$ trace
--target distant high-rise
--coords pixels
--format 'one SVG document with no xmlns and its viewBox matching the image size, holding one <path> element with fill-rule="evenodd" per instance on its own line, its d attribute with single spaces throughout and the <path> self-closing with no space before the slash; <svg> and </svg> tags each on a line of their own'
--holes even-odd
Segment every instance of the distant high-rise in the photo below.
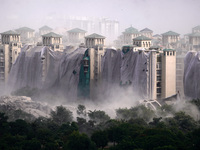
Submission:
<svg viewBox="0 0 200 150">
<path fill-rule="evenodd" d="M 168 32 L 162 34 L 162 42 L 163 46 L 170 48 L 176 48 L 177 46 L 177 44 L 180 39 L 180 34 L 177 33 L 172 31 L 168 31 Z"/>
<path fill-rule="evenodd" d="M 115 20 L 112 20 L 104 18 L 85 17 L 70 17 L 66 20 L 66 24 L 67 28 L 71 29 L 76 27 L 87 31 L 90 34 L 95 33 L 100 34 L 106 36 L 109 41 L 112 41 L 116 39 L 119 34 L 119 22 Z"/>
<path fill-rule="evenodd" d="M 133 28 L 132 26 L 126 29 L 125 30 L 123 33 L 123 44 L 130 45 L 132 45 L 132 40 L 137 37 L 141 35 L 141 33 L 135 28 Z"/>
<path fill-rule="evenodd" d="M 15 31 L 20 34 L 21 40 L 22 43 L 25 44 L 29 43 L 33 44 L 34 42 L 33 37 L 34 39 L 35 34 L 35 30 L 32 29 L 27 27 L 22 27 L 15 30 Z"/>
<path fill-rule="evenodd" d="M 53 29 L 48 26 L 44 25 L 46 26 L 41 26 L 43 27 L 39 28 L 39 34 L 42 35 L 49 33 L 53 30 Z"/>
<path fill-rule="evenodd" d="M 73 28 L 75 29 L 72 29 L 68 31 L 67 30 L 68 36 L 68 40 L 69 44 L 78 45 L 80 45 L 80 43 L 84 43 L 85 39 L 85 35 L 86 31 L 78 28 Z"/>
<path fill-rule="evenodd" d="M 153 31 L 147 28 L 143 28 L 145 29 L 140 30 L 141 34 L 149 38 L 152 38 L 153 32 Z"/>
</svg>

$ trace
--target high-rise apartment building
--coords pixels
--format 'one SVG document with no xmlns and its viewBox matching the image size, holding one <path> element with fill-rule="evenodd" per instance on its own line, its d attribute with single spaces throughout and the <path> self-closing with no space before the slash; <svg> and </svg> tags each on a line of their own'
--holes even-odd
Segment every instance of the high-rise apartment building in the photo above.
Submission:
<svg viewBox="0 0 200 150">
<path fill-rule="evenodd" d="M 0 84 L 5 84 L 7 81 L 10 69 L 11 69 L 13 63 L 14 63 L 18 56 L 21 51 L 21 47 L 22 45 L 20 39 L 20 34 L 14 31 L 10 30 L 9 31 L 1 33 L 2 44 L 0 46 Z"/>
<path fill-rule="evenodd" d="M 51 49 L 55 51 L 63 51 L 64 47 L 63 49 L 62 40 L 62 36 L 53 32 L 49 32 L 51 33 L 48 33 L 44 35 L 42 35 L 42 38 L 43 46 L 47 46 Z"/>
<path fill-rule="evenodd" d="M 72 29 L 68 31 L 67 30 L 68 36 L 68 40 L 69 44 L 76 45 L 80 45 L 80 43 L 84 43 L 85 39 L 85 35 L 86 31 L 78 28 L 73 28 L 75 29 Z"/>
</svg>

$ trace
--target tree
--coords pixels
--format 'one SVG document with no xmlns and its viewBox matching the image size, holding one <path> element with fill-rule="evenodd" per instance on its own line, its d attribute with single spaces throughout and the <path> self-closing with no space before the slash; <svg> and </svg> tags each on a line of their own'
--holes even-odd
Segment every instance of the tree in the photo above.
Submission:
<svg viewBox="0 0 200 150">
<path fill-rule="evenodd" d="M 83 105 L 79 104 L 77 108 L 77 113 L 80 117 L 81 116 L 85 118 L 87 114 L 86 111 L 86 107 Z"/>
<path fill-rule="evenodd" d="M 175 114 L 174 118 L 178 125 L 181 130 L 186 131 L 191 131 L 196 128 L 196 123 L 194 119 L 190 116 L 185 114 L 185 112 L 179 112 L 175 113 Z"/>
<path fill-rule="evenodd" d="M 108 141 L 108 137 L 107 132 L 103 131 L 97 131 L 93 133 L 91 137 L 91 140 L 95 142 L 97 147 L 99 148 L 103 148 L 102 149 L 107 145 Z"/>
<path fill-rule="evenodd" d="M 56 109 L 56 111 L 52 111 L 50 115 L 51 115 L 52 120 L 59 125 L 62 125 L 64 123 L 71 122 L 73 118 L 72 113 L 71 111 L 62 106 L 57 106 Z"/>
<path fill-rule="evenodd" d="M 96 148 L 95 149 L 95 144 L 90 140 L 86 134 L 81 134 L 77 131 L 75 131 L 69 136 L 68 141 L 64 146 L 64 149 L 69 150 L 95 150 Z"/>
<path fill-rule="evenodd" d="M 97 123 L 105 122 L 109 120 L 111 118 L 103 111 L 100 110 L 96 111 L 98 110 L 91 111 L 91 109 L 88 113 L 88 117 L 89 115 L 90 120 L 95 121 Z"/>
<path fill-rule="evenodd" d="M 150 121 L 151 118 L 155 116 L 155 115 L 154 111 L 149 109 L 150 108 L 147 108 L 143 105 L 138 105 L 140 106 L 132 107 L 129 109 L 125 108 L 121 108 L 117 109 L 116 110 L 117 119 L 128 120 L 132 119 L 141 118 L 145 120 L 146 122 Z"/>
</svg>

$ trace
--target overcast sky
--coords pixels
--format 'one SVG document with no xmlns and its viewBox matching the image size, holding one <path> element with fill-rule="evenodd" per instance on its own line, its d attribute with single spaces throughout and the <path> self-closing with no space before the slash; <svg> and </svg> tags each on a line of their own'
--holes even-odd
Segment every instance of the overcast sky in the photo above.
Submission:
<svg viewBox="0 0 200 150">
<path fill-rule="evenodd" d="M 0 0 L 0 33 L 11 29 L 15 29 L 21 27 L 26 26 L 37 30 L 40 27 L 46 24 L 54 28 L 63 26 L 65 22 L 64 19 L 67 16 L 77 16 L 100 17 L 105 17 L 111 19 L 120 21 L 121 32 L 122 31 L 131 25 L 136 28 L 140 30 L 147 27 L 153 30 L 155 35 L 157 33 L 163 33 L 172 30 L 177 32 L 181 34 L 185 34 L 191 32 L 192 27 L 200 25 L 200 0 Z M 53 19 L 57 18 L 56 23 Z"/>
</svg>

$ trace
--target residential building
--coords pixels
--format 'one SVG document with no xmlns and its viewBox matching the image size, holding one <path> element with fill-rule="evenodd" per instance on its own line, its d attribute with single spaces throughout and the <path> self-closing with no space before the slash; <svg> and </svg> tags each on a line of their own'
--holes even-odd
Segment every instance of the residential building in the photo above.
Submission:
<svg viewBox="0 0 200 150">
<path fill-rule="evenodd" d="M 80 45 L 80 43 L 84 43 L 85 39 L 85 35 L 86 31 L 78 28 L 73 28 L 75 29 L 72 29 L 68 31 L 67 30 L 68 36 L 68 40 L 69 44 L 76 45 Z"/>
<path fill-rule="evenodd" d="M 93 99 L 97 97 L 98 93 L 97 94 L 98 88 L 99 83 L 100 85 L 101 73 L 101 59 L 104 54 L 105 50 L 104 46 L 105 42 L 105 37 L 95 33 L 92 34 L 85 37 L 85 45 L 88 50 L 87 50 L 83 59 L 82 70 L 82 72 L 80 72 L 79 87 L 79 96 L 82 97 L 84 96 L 85 97 Z M 84 89 L 88 89 L 89 90 L 84 90 Z"/>
<path fill-rule="evenodd" d="M 147 28 L 143 28 L 145 29 L 140 30 L 140 33 L 146 37 L 151 38 L 152 40 L 153 31 Z"/>
<path fill-rule="evenodd" d="M 152 50 L 150 52 L 148 63 L 148 67 L 147 92 L 150 100 L 151 99 L 161 99 L 169 97 L 176 94 L 176 51 L 172 49 L 163 49 L 162 51 Z"/>
<path fill-rule="evenodd" d="M 50 33 L 43 35 L 42 34 L 42 38 L 43 46 L 47 46 L 51 49 L 55 51 L 63 51 L 62 38 L 62 36 L 53 32 L 50 32 Z"/>
<path fill-rule="evenodd" d="M 1 80 L 0 84 L 5 84 L 7 81 L 9 73 L 13 63 L 14 63 L 18 56 L 21 51 L 21 47 L 22 45 L 20 39 L 20 34 L 14 31 L 10 30 L 9 31 L 1 33 L 2 44 L 0 46 L 0 82 Z"/>
<path fill-rule="evenodd" d="M 133 39 L 133 45 L 137 46 L 133 48 L 136 50 L 137 49 L 149 49 L 151 45 L 151 38 L 147 37 L 143 35 L 139 36 Z"/>
<path fill-rule="evenodd" d="M 190 49 L 198 51 L 200 50 L 200 32 L 194 32 L 196 33 L 189 34 L 189 44 L 190 44 L 192 48 Z"/>
<path fill-rule="evenodd" d="M 168 32 L 162 34 L 162 42 L 163 46 L 170 48 L 177 48 L 177 44 L 180 39 L 180 34 L 177 33 L 172 31 L 168 31 Z"/>
<path fill-rule="evenodd" d="M 48 26 L 44 25 L 46 26 L 41 26 L 43 27 L 39 28 L 39 34 L 42 35 L 52 32 L 53 29 Z"/>
<path fill-rule="evenodd" d="M 107 39 L 107 43 L 109 39 L 110 43 L 111 42 L 115 39 L 116 39 L 119 34 L 119 21 L 115 20 L 113 20 L 106 18 L 87 17 L 85 17 L 75 16 L 71 16 L 66 19 L 66 27 L 70 29 L 74 28 L 75 27 L 82 29 L 86 31 L 90 34 L 94 33 L 94 32 L 101 35 L 105 35 Z"/>
<path fill-rule="evenodd" d="M 32 29 L 27 27 L 22 27 L 15 30 L 15 31 L 20 34 L 21 40 L 22 43 L 25 44 L 29 43 L 33 44 L 34 42 L 35 30 Z"/>
<path fill-rule="evenodd" d="M 126 44 L 131 45 L 132 44 L 132 40 L 137 37 L 141 35 L 141 33 L 135 28 L 133 28 L 132 26 L 126 29 L 125 30 L 123 33 L 123 44 L 125 44 L 128 45 Z"/>
<path fill-rule="evenodd" d="M 198 26 L 197 26 L 193 28 L 192 29 L 192 33 L 200 33 L 200 25 Z"/>
</svg>

